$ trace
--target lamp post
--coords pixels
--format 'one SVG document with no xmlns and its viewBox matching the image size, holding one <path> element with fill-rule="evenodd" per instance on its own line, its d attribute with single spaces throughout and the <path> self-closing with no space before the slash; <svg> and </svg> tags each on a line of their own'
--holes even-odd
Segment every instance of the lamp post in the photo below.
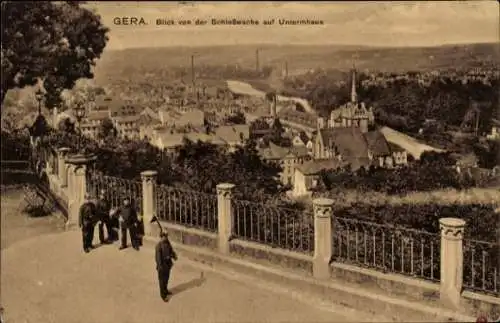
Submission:
<svg viewBox="0 0 500 323">
<path fill-rule="evenodd" d="M 76 106 L 74 108 L 75 116 L 77 120 L 78 126 L 77 146 L 77 152 L 79 153 L 81 150 L 81 138 L 82 134 L 81 127 L 81 121 L 86 115 L 86 109 L 83 103 L 84 102 L 78 101 L 80 102 L 76 102 Z"/>
<path fill-rule="evenodd" d="M 44 92 L 40 89 L 38 89 L 35 93 L 36 100 L 38 101 L 38 115 L 41 115 L 42 113 L 42 109 L 41 111 L 42 106 L 42 102 L 44 97 Z"/>
</svg>

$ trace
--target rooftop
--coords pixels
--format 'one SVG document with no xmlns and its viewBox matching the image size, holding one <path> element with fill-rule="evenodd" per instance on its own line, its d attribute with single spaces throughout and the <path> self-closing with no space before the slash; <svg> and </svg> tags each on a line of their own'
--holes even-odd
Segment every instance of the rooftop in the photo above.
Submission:
<svg viewBox="0 0 500 323">
<path fill-rule="evenodd" d="M 364 134 L 364 135 L 368 145 L 368 149 L 372 152 L 375 157 L 384 156 L 388 156 L 391 152 L 391 148 L 382 133 L 378 131 L 372 131 L 370 132 Z"/>
<path fill-rule="evenodd" d="M 363 167 L 368 168 L 371 164 L 370 158 L 344 158 L 340 160 L 336 158 L 332 158 L 328 159 L 315 160 L 302 164 L 297 167 L 298 170 L 305 175 L 316 175 L 323 171 L 327 171 L 349 166 L 352 171 L 356 171 Z"/>
<path fill-rule="evenodd" d="M 324 146 L 337 149 L 342 156 L 357 157 L 368 157 L 368 145 L 362 132 L 356 127 L 349 127 L 347 128 L 334 128 L 320 129 L 319 134 L 320 135 Z"/>
<path fill-rule="evenodd" d="M 250 135 L 249 136 L 250 131 L 248 125 L 232 125 L 230 126 L 220 126 L 215 129 L 215 135 L 225 140 L 226 142 L 231 143 L 243 141 L 248 139 Z"/>
<path fill-rule="evenodd" d="M 89 111 L 87 117 L 84 119 L 90 120 L 88 121 L 95 120 L 103 120 L 109 118 L 110 114 L 109 110 L 91 110 L 93 111 Z"/>
<path fill-rule="evenodd" d="M 344 166 L 346 163 L 337 159 L 325 159 L 321 160 L 314 160 L 303 164 L 298 166 L 297 168 L 302 174 L 307 175 L 315 175 L 323 171 L 333 170 L 338 168 Z"/>
<path fill-rule="evenodd" d="M 133 115 L 125 115 L 117 116 L 113 117 L 113 121 L 114 120 L 118 123 L 132 122 L 136 122 L 140 120 L 142 115 L 136 114 Z"/>
<path fill-rule="evenodd" d="M 306 157 L 310 155 L 308 155 L 308 151 L 306 147 L 282 147 L 270 142 L 269 147 L 261 149 L 259 153 L 264 159 L 271 160 L 278 160 L 288 158 Z"/>
<path fill-rule="evenodd" d="M 185 136 L 185 134 L 175 133 L 166 132 L 162 132 L 157 134 L 158 142 L 158 143 L 162 143 L 160 144 L 165 148 L 171 148 L 175 147 L 182 146 Z"/>
</svg>

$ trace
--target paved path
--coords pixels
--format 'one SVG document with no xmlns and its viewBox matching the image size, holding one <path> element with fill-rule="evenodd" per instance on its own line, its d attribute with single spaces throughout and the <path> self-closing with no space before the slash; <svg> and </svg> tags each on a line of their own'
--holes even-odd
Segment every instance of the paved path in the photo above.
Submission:
<svg viewBox="0 0 500 323">
<path fill-rule="evenodd" d="M 2 192 L 1 197 L 1 249 L 6 248 L 13 244 L 31 237 L 64 231 L 64 220 L 60 214 L 42 217 L 31 217 L 22 212 L 24 203 L 23 201 L 24 193 L 18 189 L 7 190 Z"/>
<path fill-rule="evenodd" d="M 157 284 L 152 245 L 147 245 L 138 252 L 132 249 L 119 251 L 116 245 L 104 245 L 87 254 L 81 252 L 81 234 L 77 231 L 45 235 L 14 243 L 2 251 L 2 271 L 1 275 L 2 297 L 1 301 L 5 311 L 7 323 L 42 322 L 46 323 L 107 322 L 132 323 L 141 322 L 345 322 L 346 318 L 327 310 L 306 304 L 281 292 L 271 292 L 247 282 L 228 279 L 215 271 L 208 271 L 200 264 L 181 258 L 174 268 L 172 274 L 171 290 L 175 293 L 169 303 L 164 303 L 160 298 Z M 201 271 L 205 271 L 202 280 Z"/>
</svg>

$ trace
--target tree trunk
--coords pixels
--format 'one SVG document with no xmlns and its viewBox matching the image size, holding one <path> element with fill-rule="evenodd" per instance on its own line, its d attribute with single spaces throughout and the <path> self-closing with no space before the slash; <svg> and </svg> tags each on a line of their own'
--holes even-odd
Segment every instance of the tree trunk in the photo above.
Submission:
<svg viewBox="0 0 500 323">
<path fill-rule="evenodd" d="M 497 216 L 497 250 L 499 250 L 499 252 L 497 252 L 497 281 L 499 281 L 500 279 L 500 205 L 497 205 L 495 212 Z"/>
<path fill-rule="evenodd" d="M 1 105 L 0 116 L 3 111 L 3 105 L 5 96 L 7 92 L 7 90 L 6 90 L 3 88 L 2 87 L 1 94 L 1 99 L 0 103 Z"/>
</svg>

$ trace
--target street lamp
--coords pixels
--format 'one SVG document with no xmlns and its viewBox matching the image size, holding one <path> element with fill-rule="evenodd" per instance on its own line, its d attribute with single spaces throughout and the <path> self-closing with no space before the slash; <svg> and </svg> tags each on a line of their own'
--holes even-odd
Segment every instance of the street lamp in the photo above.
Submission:
<svg viewBox="0 0 500 323">
<path fill-rule="evenodd" d="M 38 115 L 41 115 L 42 113 L 41 111 L 42 103 L 44 96 L 44 92 L 40 89 L 38 89 L 35 93 L 36 100 L 38 101 Z"/>
<path fill-rule="evenodd" d="M 81 121 L 86 115 L 86 109 L 83 103 L 84 102 L 76 102 L 76 106 L 74 107 L 74 111 L 75 115 L 78 125 L 78 130 L 77 147 L 77 151 L 80 152 L 81 148 L 81 138 L 82 134 L 81 127 Z"/>
</svg>

